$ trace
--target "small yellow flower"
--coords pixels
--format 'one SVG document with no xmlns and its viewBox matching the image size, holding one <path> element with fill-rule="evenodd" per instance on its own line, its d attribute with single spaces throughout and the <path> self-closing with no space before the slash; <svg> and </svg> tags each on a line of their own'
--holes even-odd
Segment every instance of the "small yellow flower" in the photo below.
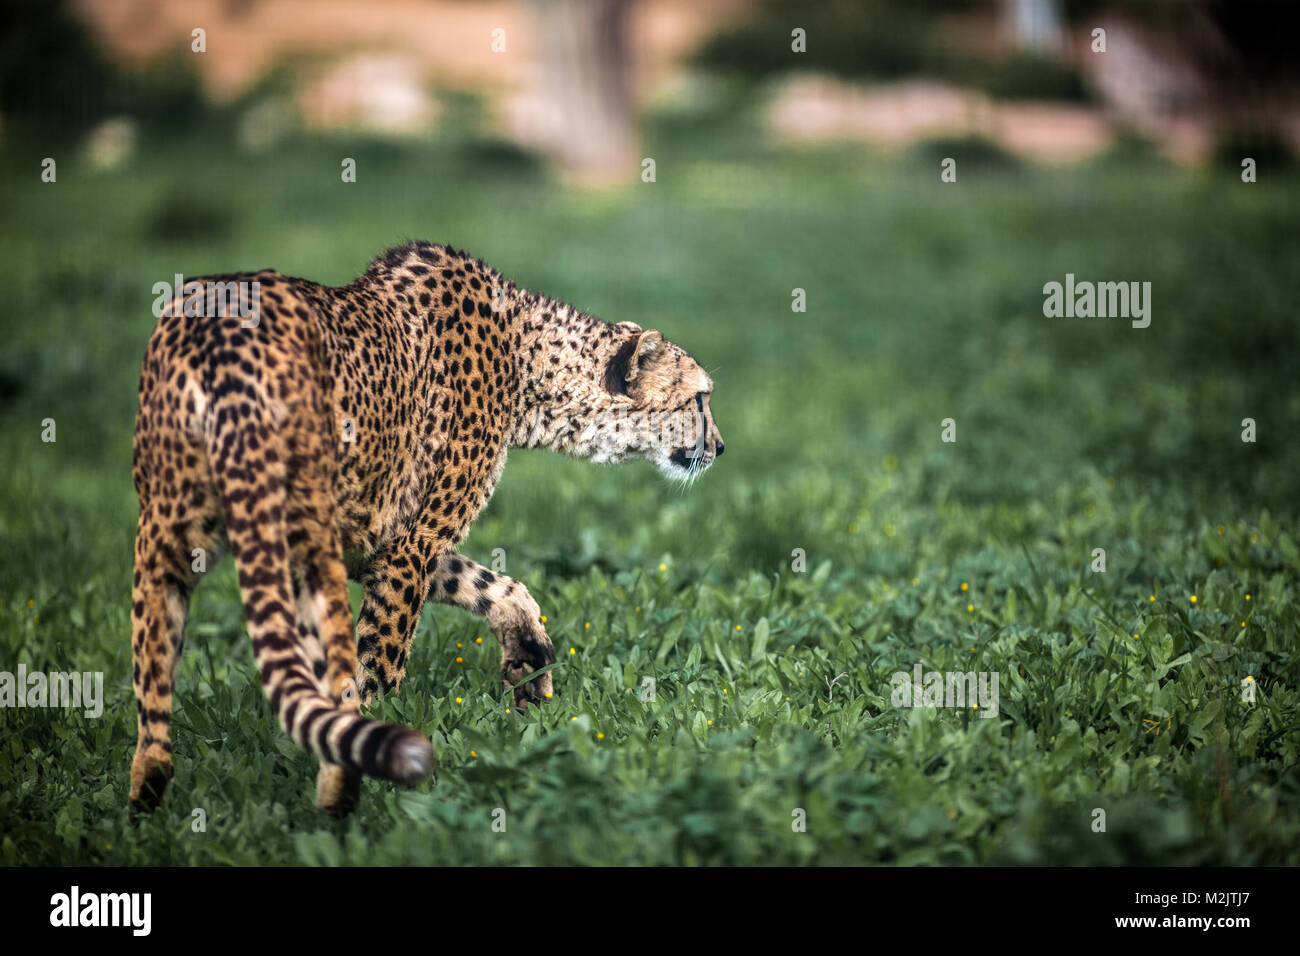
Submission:
<svg viewBox="0 0 1300 956">
<path fill-rule="evenodd" d="M 598 740 L 603 739 L 604 739 L 605 735 L 601 732 L 598 732 L 596 736 Z"/>
<path fill-rule="evenodd" d="M 961 590 L 964 592 L 968 590 L 969 586 L 967 582 L 963 582 L 961 585 Z"/>
<path fill-rule="evenodd" d="M 967 608 L 968 612 L 973 612 L 973 604 L 968 604 Z"/>
<path fill-rule="evenodd" d="M 551 699 L 552 697 L 552 693 L 547 691 L 544 695 L 546 699 Z"/>
<path fill-rule="evenodd" d="M 637 606 L 635 610 L 637 611 L 635 612 L 640 612 L 641 610 L 641 606 Z"/>
<path fill-rule="evenodd" d="M 1224 534 L 1225 529 L 1223 525 L 1217 525 L 1217 533 L 1220 535 Z"/>
<path fill-rule="evenodd" d="M 723 688 L 722 691 L 723 694 L 727 694 L 728 692 L 729 691 L 725 688 Z"/>
<path fill-rule="evenodd" d="M 576 649 L 572 647 L 569 650 L 570 655 L 576 655 Z"/>
<path fill-rule="evenodd" d="M 1172 718 L 1170 717 L 1162 721 L 1159 719 L 1142 719 L 1148 733 L 1153 733 L 1158 737 L 1161 731 L 1161 724 L 1165 723 L 1165 730 L 1171 727 Z"/>
<path fill-rule="evenodd" d="M 659 571 L 663 572 L 667 570 L 667 565 L 663 563 L 662 562 L 659 566 Z"/>
<path fill-rule="evenodd" d="M 1241 621 L 1240 625 L 1243 629 L 1244 628 L 1246 627 L 1246 623 L 1245 621 Z"/>
<path fill-rule="evenodd" d="M 456 663 L 463 663 L 463 658 L 461 657 L 457 657 L 456 659 Z"/>
<path fill-rule="evenodd" d="M 476 639 L 476 644 L 481 644 L 482 642 L 482 638 L 480 637 Z"/>
<path fill-rule="evenodd" d="M 458 697 L 455 700 L 457 704 L 463 703 L 462 698 Z"/>
<path fill-rule="evenodd" d="M 919 582 L 919 578 L 913 578 L 911 582 L 913 586 L 919 586 L 920 580 Z"/>
<path fill-rule="evenodd" d="M 1250 600 L 1252 599 L 1251 594 L 1247 593 L 1245 596 L 1245 600 L 1249 601 Z"/>
<path fill-rule="evenodd" d="M 1149 602 L 1154 603 L 1156 599 L 1156 597 L 1153 593 L 1149 598 Z"/>
<path fill-rule="evenodd" d="M 589 621 L 584 623 L 584 629 L 589 629 L 591 625 Z"/>
<path fill-rule="evenodd" d="M 1197 596 L 1193 594 L 1193 595 L 1190 596 L 1190 602 L 1194 604 L 1198 601 Z"/>
<path fill-rule="evenodd" d="M 547 621 L 547 616 L 542 614 L 541 619 L 541 621 L 544 625 Z"/>
<path fill-rule="evenodd" d="M 1135 639 L 1139 639 L 1139 635 L 1136 631 L 1133 635 L 1134 640 Z"/>
<path fill-rule="evenodd" d="M 459 648 L 463 647 L 462 643 L 458 642 L 456 646 Z"/>
<path fill-rule="evenodd" d="M 742 629 L 741 625 L 738 624 L 734 626 L 736 631 L 740 631 Z"/>
<path fill-rule="evenodd" d="M 1254 676 L 1248 675 L 1246 679 L 1248 681 L 1253 682 L 1253 677 Z"/>
<path fill-rule="evenodd" d="M 711 719 L 707 721 L 707 724 L 711 726 L 713 723 L 713 721 Z"/>
<path fill-rule="evenodd" d="M 579 718 L 576 716 L 572 716 L 571 719 L 571 721 L 575 721 Z"/>
</svg>

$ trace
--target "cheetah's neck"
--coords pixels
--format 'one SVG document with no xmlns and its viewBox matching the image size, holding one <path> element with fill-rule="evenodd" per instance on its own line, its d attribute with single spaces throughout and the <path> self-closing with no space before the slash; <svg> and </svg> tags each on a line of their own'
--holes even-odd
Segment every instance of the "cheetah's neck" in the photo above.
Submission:
<svg viewBox="0 0 1300 956">
<path fill-rule="evenodd" d="M 628 329 L 602 321 L 558 300 L 522 292 L 518 294 L 521 333 L 518 354 L 521 385 L 509 441 L 512 447 L 530 448 L 543 447 L 579 457 L 589 457 L 597 420 L 613 408 L 612 397 L 604 386 L 604 370 L 611 345 L 627 335 Z"/>
</svg>

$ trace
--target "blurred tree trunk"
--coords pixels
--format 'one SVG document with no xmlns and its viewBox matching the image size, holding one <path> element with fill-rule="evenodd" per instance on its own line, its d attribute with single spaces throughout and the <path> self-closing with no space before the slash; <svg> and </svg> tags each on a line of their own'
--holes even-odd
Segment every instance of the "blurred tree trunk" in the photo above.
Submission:
<svg viewBox="0 0 1300 956">
<path fill-rule="evenodd" d="M 1001 0 L 1002 13 L 1005 26 L 1018 50 L 1034 54 L 1051 55 L 1060 53 L 1063 48 L 1063 18 L 1059 0 Z"/>
<path fill-rule="evenodd" d="M 555 121 L 547 137 L 549 149 L 571 177 L 588 182 L 604 182 L 633 177 L 638 170 L 636 124 L 628 32 L 630 0 L 533 0 L 533 10 L 540 25 L 543 92 Z"/>
</svg>

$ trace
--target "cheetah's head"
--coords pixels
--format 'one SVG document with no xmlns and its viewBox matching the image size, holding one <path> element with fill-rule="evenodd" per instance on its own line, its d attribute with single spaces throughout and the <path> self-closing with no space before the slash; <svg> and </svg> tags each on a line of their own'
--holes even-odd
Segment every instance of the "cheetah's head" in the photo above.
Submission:
<svg viewBox="0 0 1300 956">
<path fill-rule="evenodd" d="M 684 349 L 665 339 L 657 330 L 644 330 L 632 323 L 620 323 L 612 352 L 604 357 L 604 384 L 611 406 L 607 421 L 598 426 L 591 458 L 596 461 L 620 461 L 638 457 L 653 462 L 667 477 L 683 480 L 693 480 L 722 455 L 725 446 L 709 406 L 714 383 L 705 371 Z"/>
</svg>

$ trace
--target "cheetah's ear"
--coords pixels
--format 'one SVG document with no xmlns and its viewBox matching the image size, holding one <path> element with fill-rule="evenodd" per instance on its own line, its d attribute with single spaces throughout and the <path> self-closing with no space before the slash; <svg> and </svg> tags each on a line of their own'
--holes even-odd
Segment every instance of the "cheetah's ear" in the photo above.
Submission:
<svg viewBox="0 0 1300 956">
<path fill-rule="evenodd" d="M 618 349 L 605 368 L 605 388 L 613 395 L 628 395 L 628 383 L 633 382 L 652 356 L 662 348 L 662 334 L 654 330 L 641 331 L 638 326 L 630 326 L 634 331 Z"/>
<path fill-rule="evenodd" d="M 640 333 L 635 340 L 636 344 L 630 357 L 624 379 L 629 382 L 633 381 L 643 366 L 647 364 L 648 360 L 661 350 L 663 342 L 662 334 L 656 330 L 647 330 Z"/>
</svg>

